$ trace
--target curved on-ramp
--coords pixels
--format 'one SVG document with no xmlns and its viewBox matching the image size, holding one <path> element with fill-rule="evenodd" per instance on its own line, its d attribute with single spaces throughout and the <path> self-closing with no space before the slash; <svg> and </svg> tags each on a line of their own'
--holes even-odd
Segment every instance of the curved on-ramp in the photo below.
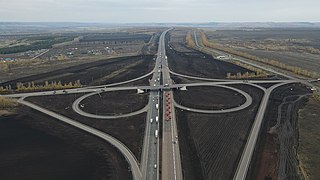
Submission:
<svg viewBox="0 0 320 180">
<path fill-rule="evenodd" d="M 149 107 L 149 103 L 143 108 L 137 111 L 125 114 L 115 115 L 101 115 L 93 114 L 86 112 L 85 112 L 81 109 L 79 105 L 80 105 L 81 101 L 91 96 L 101 93 L 102 92 L 94 92 L 92 93 L 87 94 L 83 96 L 82 96 L 75 100 L 72 106 L 73 110 L 79 114 L 86 117 L 100 119 L 112 119 L 128 117 L 140 114 L 147 111 Z M 108 92 L 113 91 L 115 90 L 107 90 L 104 92 Z"/>
<path fill-rule="evenodd" d="M 140 80 L 149 76 L 153 74 L 156 70 L 156 69 L 155 67 L 152 71 L 146 74 L 136 78 L 125 81 L 115 83 L 103 85 L 93 86 L 88 87 L 78 88 L 79 90 L 82 89 L 88 89 L 103 88 L 115 86 L 120 85 L 126 84 L 132 82 L 139 80 Z"/>
<path fill-rule="evenodd" d="M 205 86 L 211 86 L 223 88 L 229 89 L 237 92 L 241 94 L 246 98 L 246 102 L 241 105 L 237 107 L 227 109 L 215 110 L 207 110 L 191 108 L 178 104 L 174 99 L 174 105 L 179 108 L 185 110 L 198 113 L 212 113 L 210 114 L 226 113 L 233 112 L 245 109 L 246 108 L 252 104 L 252 97 L 247 93 L 239 89 L 232 87 L 220 85 L 202 85 Z"/>
<path fill-rule="evenodd" d="M 85 131 L 96 136 L 105 140 L 117 148 L 124 156 L 130 165 L 133 177 L 134 180 L 139 180 L 143 177 L 140 170 L 138 161 L 131 151 L 121 142 L 115 138 L 107 134 L 96 129 L 76 121 L 56 113 L 29 102 L 22 100 L 25 98 L 19 98 L 18 103 L 22 104 L 41 112 L 59 120 Z"/>
<path fill-rule="evenodd" d="M 242 81 L 240 80 L 234 80 L 222 79 L 210 78 L 206 78 L 193 76 L 182 74 L 177 73 L 170 70 L 169 69 L 169 74 L 170 72 L 173 76 L 174 75 L 186 78 L 199 80 L 210 81 L 225 81 L 223 82 L 228 81 Z"/>
</svg>

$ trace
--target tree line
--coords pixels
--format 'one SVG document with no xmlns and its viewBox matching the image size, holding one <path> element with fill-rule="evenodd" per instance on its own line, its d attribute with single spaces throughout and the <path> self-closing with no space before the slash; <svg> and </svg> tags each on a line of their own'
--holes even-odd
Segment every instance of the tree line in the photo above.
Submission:
<svg viewBox="0 0 320 180">
<path fill-rule="evenodd" d="M 195 45 L 196 47 L 194 40 L 193 42 L 193 38 L 191 32 L 189 31 L 186 36 L 186 42 L 187 46 L 192 47 L 190 48 L 195 48 Z"/>
<path fill-rule="evenodd" d="M 48 38 L 44 40 L 42 40 L 36 41 L 28 45 L 21 45 L 9 47 L 0 48 L 0 54 L 9 54 L 23 52 L 31 50 L 47 49 L 52 48 L 53 45 L 59 43 L 61 43 L 67 41 L 73 40 L 73 38 L 67 37 L 63 37 L 57 38 L 51 37 L 53 38 Z"/>
<path fill-rule="evenodd" d="M 6 87 L 0 86 L 0 93 L 6 93 L 15 91 L 16 92 L 27 92 L 31 91 L 48 90 L 69 89 L 74 88 L 80 88 L 81 86 L 80 80 L 78 80 L 74 82 L 65 83 L 61 83 L 61 81 L 53 81 L 49 83 L 48 81 L 45 81 L 43 85 L 37 85 L 32 81 L 33 82 L 24 83 L 18 82 L 15 89 L 12 88 L 11 85 L 5 86 Z"/>
</svg>

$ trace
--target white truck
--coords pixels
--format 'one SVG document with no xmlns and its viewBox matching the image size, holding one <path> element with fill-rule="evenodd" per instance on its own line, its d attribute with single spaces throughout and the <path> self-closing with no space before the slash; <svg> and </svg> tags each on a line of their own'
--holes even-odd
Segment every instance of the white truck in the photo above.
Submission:
<svg viewBox="0 0 320 180">
<path fill-rule="evenodd" d="M 159 105 L 159 104 L 156 104 L 156 108 L 158 111 Z"/>
<path fill-rule="evenodd" d="M 150 121 L 151 124 L 153 122 L 153 118 L 151 118 Z"/>
<path fill-rule="evenodd" d="M 158 123 L 159 119 L 158 115 L 157 117 L 156 115 L 156 123 Z"/>
<path fill-rule="evenodd" d="M 155 138 L 158 138 L 158 130 L 155 130 Z"/>
</svg>

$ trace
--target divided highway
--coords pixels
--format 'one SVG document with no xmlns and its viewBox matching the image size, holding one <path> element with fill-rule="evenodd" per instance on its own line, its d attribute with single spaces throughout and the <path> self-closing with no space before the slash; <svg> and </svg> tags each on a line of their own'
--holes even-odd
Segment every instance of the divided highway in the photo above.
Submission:
<svg viewBox="0 0 320 180">
<path fill-rule="evenodd" d="M 149 110 L 147 114 L 146 127 L 144 141 L 142 157 L 141 167 L 143 178 L 143 180 L 159 180 L 159 135 L 160 131 L 159 126 L 160 121 L 159 120 L 160 93 L 161 87 L 160 88 L 161 70 L 161 62 L 162 60 L 161 55 L 162 51 L 161 46 L 161 42 L 164 37 L 169 30 L 167 30 L 162 33 L 160 37 L 157 56 L 154 70 L 152 78 L 150 81 L 150 86 L 156 88 L 150 92 L 149 101 Z"/>
<path fill-rule="evenodd" d="M 2 95 L 7 97 L 20 98 L 17 102 L 30 107 L 80 129 L 97 136 L 105 140 L 115 146 L 125 157 L 129 163 L 133 176 L 134 180 L 159 180 L 161 167 L 161 178 L 165 180 L 182 180 L 183 176 L 178 138 L 177 124 L 175 114 L 175 107 L 199 113 L 225 113 L 242 110 L 249 106 L 252 102 L 252 97 L 245 92 L 226 85 L 235 84 L 245 84 L 257 87 L 264 91 L 264 95 L 259 108 L 240 159 L 234 178 L 237 180 L 245 180 L 259 133 L 262 122 L 271 92 L 278 87 L 289 83 L 304 82 L 304 81 L 291 77 L 290 80 L 231 80 L 215 79 L 196 77 L 180 74 L 170 71 L 166 54 L 165 35 L 170 29 L 163 32 L 160 37 L 155 67 L 150 73 L 131 80 L 107 85 L 80 88 L 64 90 L 24 93 Z M 43 96 L 65 94 L 70 94 L 72 93 L 89 93 L 77 99 L 73 104 L 73 110 L 83 116 L 100 119 L 111 119 L 131 116 L 145 112 L 147 112 L 146 126 L 140 164 L 128 148 L 122 143 L 113 137 L 100 131 L 46 109 L 24 100 L 25 97 L 34 96 Z M 189 108 L 178 104 L 174 101 L 172 89 L 177 89 L 190 86 L 217 86 L 230 89 L 239 92 L 246 98 L 246 102 L 238 107 L 222 110 L 201 110 Z M 120 91 L 123 90 L 141 90 L 150 92 L 148 104 L 142 109 L 138 111 L 126 114 L 111 116 L 113 115 L 106 116 L 90 114 L 81 110 L 80 104 L 83 99 L 96 94 L 111 91 Z M 216 81 L 214 82 L 204 82 L 185 84 L 173 84 L 170 74 L 195 79 L 207 81 Z M 149 86 L 113 87 L 109 87 L 135 81 L 149 76 L 152 75 Z M 257 85 L 259 83 L 279 83 L 267 89 Z M 159 139 L 162 138 L 162 162 L 159 161 L 160 146 Z M 194 33 L 197 47 L 202 48 L 197 42 L 196 33 Z M 163 126 L 161 135 L 159 127 L 161 122 Z M 162 106 L 162 119 L 160 119 L 160 110 Z M 267 70 L 272 72 L 268 67 Z"/>
<path fill-rule="evenodd" d="M 174 105 L 172 100 L 167 104 L 170 108 L 171 114 L 166 113 L 167 106 L 166 105 L 167 101 L 166 100 L 166 95 L 172 97 L 169 99 L 173 99 L 173 94 L 171 89 L 162 93 L 163 101 L 163 119 L 162 142 L 162 180 L 181 180 L 183 179 L 180 154 L 178 138 L 178 134 L 175 116 L 175 110 Z M 170 77 L 170 70 L 169 70 L 165 47 L 165 38 L 164 36 L 160 38 L 159 47 L 161 51 L 162 65 L 161 63 L 162 71 L 162 81 L 165 86 L 172 86 L 172 80 Z M 171 119 L 168 120 L 166 116 Z"/>
</svg>

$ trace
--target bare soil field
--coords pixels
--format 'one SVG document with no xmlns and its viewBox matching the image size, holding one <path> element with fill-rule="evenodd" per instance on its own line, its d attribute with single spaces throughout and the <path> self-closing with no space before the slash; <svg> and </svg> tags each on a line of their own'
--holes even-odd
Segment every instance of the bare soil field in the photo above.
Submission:
<svg viewBox="0 0 320 180">
<path fill-rule="evenodd" d="M 246 99 L 240 94 L 239 93 L 232 90 L 218 87 L 202 86 L 198 86 L 200 87 L 188 87 L 187 91 L 182 91 L 180 90 L 174 91 L 174 97 L 176 102 L 184 106 L 192 108 L 208 110 L 215 110 L 226 109 L 236 107 L 244 103 Z"/>
<path fill-rule="evenodd" d="M 276 179 L 278 178 L 280 158 L 283 158 L 283 153 L 279 154 L 283 146 L 290 151 L 295 150 L 297 146 L 298 130 L 296 126 L 297 117 L 296 116 L 298 111 L 303 105 L 304 99 L 302 99 L 293 104 L 292 108 L 288 109 L 288 105 L 283 105 L 281 109 L 282 113 L 280 126 L 288 120 L 291 125 L 286 128 L 293 128 L 294 132 L 293 131 L 291 135 L 287 135 L 288 139 L 289 145 L 285 144 L 281 144 L 282 139 L 278 139 L 281 135 L 274 133 L 270 133 L 270 128 L 277 124 L 278 113 L 278 109 L 281 103 L 282 104 L 285 97 L 292 96 L 291 100 L 296 100 L 295 95 L 302 95 L 310 92 L 305 87 L 298 84 L 294 84 L 292 85 L 288 85 L 282 86 L 278 88 L 271 94 L 266 112 L 266 116 L 264 117 L 264 121 L 258 143 L 256 152 L 254 154 L 254 163 L 250 166 L 252 167 L 248 174 L 251 179 L 260 179 L 269 178 Z M 291 179 L 295 178 L 299 176 L 298 166 L 292 162 L 295 162 L 297 157 L 293 154 L 289 153 L 287 161 L 286 167 L 287 178 Z M 290 101 L 286 102 L 289 103 Z"/>
<path fill-rule="evenodd" d="M 22 107 L 17 115 L 12 115 L 4 117 L 0 117 L 0 126 L 1 134 L 0 139 L 1 143 L 0 147 L 0 179 L 20 180 L 22 177 L 26 180 L 42 179 L 59 180 L 64 180 L 77 179 L 81 180 L 94 179 L 100 180 L 111 179 L 116 180 L 120 179 L 124 180 L 131 179 L 131 174 L 128 170 L 128 164 L 123 156 L 114 147 L 98 138 L 90 135 L 65 124 L 59 122 L 54 119 L 32 110 Z"/>
<path fill-rule="evenodd" d="M 243 73 L 248 72 L 253 72 L 249 70 L 235 65 L 230 63 L 213 59 L 211 55 L 208 55 L 197 51 L 181 52 L 181 48 L 179 48 L 179 51 L 172 48 L 177 47 L 184 46 L 181 41 L 181 43 L 175 44 L 174 46 L 169 43 L 166 49 L 166 52 L 168 59 L 169 66 L 171 70 L 177 73 L 183 74 L 200 77 L 215 78 L 226 78 L 227 73 L 235 74 L 239 72 Z M 166 35 L 166 42 L 172 42 L 168 38 L 170 37 Z M 182 48 L 185 49 L 186 47 Z M 172 34 L 171 37 L 172 39 Z"/>
<path fill-rule="evenodd" d="M 261 29 L 257 30 L 227 30 L 207 31 L 208 38 L 213 41 L 220 44 L 260 57 L 265 58 L 276 60 L 284 63 L 289 65 L 296 66 L 312 71 L 319 72 L 320 66 L 320 39 L 319 37 L 320 29 Z"/>
<path fill-rule="evenodd" d="M 237 86 L 237 87 L 245 91 L 253 97 L 253 104 L 246 109 L 238 112 L 223 114 L 204 114 L 187 112 L 176 109 L 179 138 L 183 172 L 183 176 L 185 180 L 218 179 L 231 179 L 234 173 L 243 148 L 246 142 L 247 137 L 262 97 L 262 91 L 256 88 L 247 85 Z M 232 102 L 226 101 L 226 104 L 232 104 Z M 208 97 L 203 94 L 204 98 Z"/>
<path fill-rule="evenodd" d="M 86 85 L 94 85 L 109 84 L 123 81 L 133 79 L 142 75 L 146 74 L 152 70 L 154 66 L 153 56 L 135 56 L 131 57 L 114 58 L 114 59 L 98 61 L 62 69 L 53 71 L 47 73 L 39 74 L 22 78 L 17 79 L 0 84 L 2 86 L 10 85 L 15 88 L 17 82 L 22 82 L 24 83 L 33 81 L 37 84 L 44 84 L 45 81 L 61 81 L 62 84 L 77 81 L 75 80 L 80 80 L 81 84 Z"/>
<path fill-rule="evenodd" d="M 26 99 L 26 100 L 58 113 L 75 120 L 100 130 L 116 138 L 122 142 L 131 150 L 139 161 L 141 156 L 142 150 L 143 140 L 145 129 L 146 113 L 144 113 L 126 118 L 112 119 L 108 119 L 104 120 L 84 117 L 78 114 L 72 110 L 72 102 L 84 94 L 70 94 L 68 95 L 57 95 L 42 97 L 30 97 Z M 139 106 L 144 106 L 143 102 L 138 101 L 136 105 Z M 123 102 L 125 107 L 126 102 Z"/>
<path fill-rule="evenodd" d="M 124 91 L 106 92 L 91 96 L 85 99 L 80 103 L 84 105 L 83 111 L 88 112 L 93 114 L 104 115 L 124 114 L 136 111 L 141 109 L 145 107 L 148 103 L 148 99 L 149 95 L 148 93 L 138 94 L 137 94 L 136 90 L 132 90 L 128 91 Z"/>
<path fill-rule="evenodd" d="M 299 164 L 304 178 L 317 179 L 320 177 L 320 173 L 318 167 L 320 163 L 320 157 L 319 153 L 320 145 L 320 122 L 319 124 L 320 119 L 320 115 L 319 111 L 320 107 L 320 102 L 311 98 L 306 102 L 305 106 L 299 112 L 298 126 L 299 128 L 299 141 L 298 152 Z"/>
</svg>

